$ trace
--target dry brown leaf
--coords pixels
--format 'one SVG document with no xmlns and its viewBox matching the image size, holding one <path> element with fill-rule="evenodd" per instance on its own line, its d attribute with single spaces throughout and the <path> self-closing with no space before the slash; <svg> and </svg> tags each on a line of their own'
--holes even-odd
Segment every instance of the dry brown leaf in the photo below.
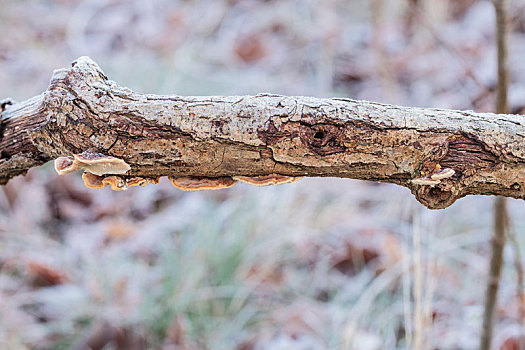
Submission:
<svg viewBox="0 0 525 350">
<path fill-rule="evenodd" d="M 83 350 L 87 349 L 94 350 L 100 350 L 108 348 L 119 350 L 142 350 L 147 348 L 145 339 L 128 328 L 124 328 L 110 323 L 106 321 L 97 321 L 87 331 L 77 344 L 73 345 L 70 349 L 79 350 Z"/>
<path fill-rule="evenodd" d="M 27 265 L 28 273 L 30 277 L 31 283 L 34 287 L 43 287 L 52 286 L 65 283 L 69 280 L 65 273 L 55 268 L 41 263 L 35 262 L 29 262 Z"/>
<path fill-rule="evenodd" d="M 499 350 L 521 350 L 525 349 L 525 336 L 511 336 L 506 339 L 503 342 L 499 348 Z"/>
<path fill-rule="evenodd" d="M 235 44 L 234 51 L 237 56 L 245 63 L 253 63 L 263 58 L 267 53 L 267 49 L 264 43 L 262 36 L 258 34 L 249 34 L 238 39 Z"/>
<path fill-rule="evenodd" d="M 132 236 L 134 231 L 134 225 L 130 222 L 115 221 L 111 221 L 107 226 L 105 231 L 106 241 L 121 241 L 126 240 Z"/>
</svg>

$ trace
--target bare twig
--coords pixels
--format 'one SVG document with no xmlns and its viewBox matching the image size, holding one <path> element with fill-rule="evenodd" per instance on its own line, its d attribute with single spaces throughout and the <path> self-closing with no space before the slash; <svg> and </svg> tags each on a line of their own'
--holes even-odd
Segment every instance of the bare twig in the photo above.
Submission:
<svg viewBox="0 0 525 350">
<path fill-rule="evenodd" d="M 506 212 L 506 202 L 503 197 L 497 197 L 495 201 L 494 214 L 494 233 L 491 246 L 491 257 L 489 275 L 486 288 L 485 304 L 484 311 L 482 331 L 480 339 L 480 350 L 490 350 L 492 341 L 494 317 L 494 312 L 497 296 L 503 261 L 503 250 L 505 242 L 505 218 L 500 214 Z"/>
<path fill-rule="evenodd" d="M 385 28 L 384 19 L 384 9 L 385 5 L 384 0 L 372 0 L 370 3 L 370 8 L 372 31 L 372 39 L 371 48 L 373 52 L 375 60 L 375 70 L 377 71 L 381 85 L 383 96 L 388 102 L 394 102 L 398 100 L 396 88 L 396 80 L 393 73 L 392 65 L 386 54 L 383 40 Z"/>
<path fill-rule="evenodd" d="M 507 238 L 512 246 L 514 251 L 514 261 L 513 261 L 516 272 L 517 281 L 516 286 L 516 294 L 518 301 L 518 315 L 522 333 L 525 329 L 525 307 L 524 303 L 525 299 L 524 280 L 523 259 L 520 250 L 519 243 L 516 236 L 516 233 L 508 215 L 506 218 Z"/>
<path fill-rule="evenodd" d="M 503 251 L 505 243 L 506 219 L 507 215 L 506 198 L 502 197 L 495 198 L 494 215 L 494 234 L 492 239 L 490 269 L 486 292 L 485 307 L 482 332 L 480 339 L 480 350 L 490 350 L 493 331 L 494 317 L 494 313 L 503 262 Z M 498 59 L 498 78 L 496 108 L 497 113 L 506 113 L 507 107 L 508 73 L 507 60 L 508 43 L 507 26 L 506 20 L 507 16 L 507 4 L 506 0 L 494 0 L 496 16 L 497 45 Z"/>
<path fill-rule="evenodd" d="M 419 215 L 416 210 L 413 219 L 413 269 L 414 278 L 413 287 L 414 309 L 414 338 L 413 349 L 420 350 L 423 348 L 424 338 L 424 317 L 422 309 L 423 279 L 423 263 L 421 255 L 421 233 L 422 229 Z"/>
<path fill-rule="evenodd" d="M 418 20 L 428 31 L 434 38 L 434 39 L 439 45 L 447 50 L 450 54 L 456 58 L 464 70 L 467 76 L 482 90 L 482 95 L 486 92 L 490 92 L 490 90 L 477 76 L 472 69 L 470 63 L 464 56 L 461 52 L 447 42 L 430 22 L 424 18 L 418 6 L 414 6 L 411 4 L 408 9 L 413 13 L 414 18 Z"/>
</svg>

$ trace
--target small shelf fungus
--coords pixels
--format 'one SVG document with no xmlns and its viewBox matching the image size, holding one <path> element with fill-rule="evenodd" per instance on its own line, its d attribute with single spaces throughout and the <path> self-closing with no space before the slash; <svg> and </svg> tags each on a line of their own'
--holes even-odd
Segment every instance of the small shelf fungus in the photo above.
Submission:
<svg viewBox="0 0 525 350">
<path fill-rule="evenodd" d="M 93 189 L 99 189 L 103 188 L 107 185 L 101 181 L 105 178 L 104 177 L 96 175 L 93 174 L 88 172 L 84 172 L 82 176 L 82 178 L 86 186 L 87 187 Z"/>
<path fill-rule="evenodd" d="M 118 176 L 114 175 L 108 176 L 99 176 L 91 173 L 87 171 L 85 171 L 82 176 L 84 182 L 87 187 L 93 189 L 100 189 L 106 187 L 108 184 L 112 190 L 120 191 L 125 190 L 129 187 L 136 186 L 140 186 L 142 187 L 148 184 L 159 184 L 159 178 L 151 178 L 133 177 L 128 179 Z"/>
<path fill-rule="evenodd" d="M 160 177 L 152 178 L 133 177 L 126 180 L 126 185 L 129 187 L 135 186 L 139 186 L 143 187 L 149 184 L 158 184 Z"/>
<path fill-rule="evenodd" d="M 102 182 L 104 185 L 108 185 L 112 188 L 111 189 L 115 191 L 119 191 L 126 190 L 127 188 L 126 180 L 119 176 L 112 175 L 103 178 Z"/>
<path fill-rule="evenodd" d="M 92 151 L 86 151 L 72 156 L 64 157 L 60 157 L 55 160 L 55 169 L 59 175 L 67 174 L 79 170 L 86 170 L 82 176 L 85 184 L 88 188 L 97 189 L 103 188 L 109 184 L 113 190 L 124 190 L 128 188 L 127 180 L 117 175 L 126 174 L 131 168 L 124 160 Z M 133 180 L 132 185 L 143 183 L 136 180 L 138 178 L 130 178 Z"/>
<path fill-rule="evenodd" d="M 168 177 L 174 186 L 184 191 L 212 190 L 226 188 L 230 187 L 236 184 L 238 182 L 230 177 L 218 177 L 214 178 L 200 177 Z"/>
<path fill-rule="evenodd" d="M 55 164 L 55 169 L 59 175 L 63 175 L 78 170 L 78 166 L 75 162 L 73 157 L 60 157 L 55 160 L 54 166 Z"/>
<path fill-rule="evenodd" d="M 85 152 L 72 156 L 64 157 L 60 157 L 55 160 L 55 168 L 58 174 L 61 175 L 69 173 L 78 170 L 83 169 L 93 174 L 100 176 L 108 174 L 117 175 L 124 174 L 130 170 L 131 168 L 124 160 L 114 157 L 91 151 L 85 151 Z"/>
<path fill-rule="evenodd" d="M 411 182 L 416 185 L 429 186 L 433 187 L 434 186 L 441 183 L 441 179 L 442 180 L 452 177 L 455 173 L 454 169 L 446 168 L 442 168 L 439 166 L 436 167 L 437 171 L 433 173 L 420 178 L 412 179 Z"/>
<path fill-rule="evenodd" d="M 234 179 L 251 185 L 260 186 L 277 185 L 295 182 L 303 177 L 293 177 L 276 174 L 269 174 L 271 175 L 257 176 L 253 177 L 241 176 L 234 177 Z"/>
<path fill-rule="evenodd" d="M 110 185 L 112 190 L 121 191 L 133 186 L 145 186 L 150 183 L 155 184 L 159 183 L 159 177 L 147 178 L 125 175 L 131 168 L 124 160 L 92 151 L 87 151 L 72 156 L 60 157 L 55 160 L 55 169 L 59 175 L 64 175 L 79 170 L 84 170 L 82 178 L 87 187 L 93 189 L 100 189 Z M 187 191 L 212 190 L 232 187 L 239 181 L 252 185 L 259 186 L 276 185 L 294 182 L 302 178 L 275 174 L 259 176 L 250 177 L 246 176 L 231 177 L 227 176 L 219 177 L 201 177 L 183 176 L 179 177 L 167 176 L 174 186 L 182 190 Z"/>
<path fill-rule="evenodd" d="M 100 189 L 106 187 L 108 184 L 112 190 L 120 191 L 122 190 L 126 190 L 127 188 L 126 180 L 121 177 L 113 175 L 104 177 L 105 176 L 99 176 L 86 171 L 83 173 L 82 177 L 86 186 L 86 187 L 94 189 Z"/>
<path fill-rule="evenodd" d="M 452 177 L 455 173 L 456 172 L 452 169 L 448 168 L 439 168 L 436 172 L 431 175 L 430 174 L 431 179 L 436 180 L 440 180 Z"/>
</svg>

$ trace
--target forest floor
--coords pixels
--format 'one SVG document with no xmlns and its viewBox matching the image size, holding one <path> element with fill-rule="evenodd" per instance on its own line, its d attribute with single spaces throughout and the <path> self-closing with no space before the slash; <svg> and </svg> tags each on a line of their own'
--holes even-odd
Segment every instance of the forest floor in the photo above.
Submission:
<svg viewBox="0 0 525 350">
<path fill-rule="evenodd" d="M 476 349 L 479 341 L 492 230 L 493 197 L 464 197 L 446 210 L 431 211 L 418 204 L 408 190 L 392 185 L 341 179 L 304 179 L 292 184 L 258 188 L 241 184 L 225 190 L 183 193 L 167 181 L 123 192 L 85 189 L 79 173 L 59 177 L 49 163 L 9 182 L 0 192 L 0 348 L 11 349 L 319 349 Z M 89 0 L 30 1 L 2 0 L 0 15 L 0 96 L 24 100 L 45 90 L 53 69 L 68 66 L 77 56 L 90 55 L 111 79 L 134 90 L 149 93 L 189 95 L 238 95 L 268 92 L 290 95 L 339 96 L 412 106 L 493 111 L 496 76 L 493 5 L 488 1 L 351 1 L 161 0 L 147 1 Z M 495 347 L 504 350 L 524 329 L 522 294 L 514 266 L 525 253 L 524 201 L 508 199 L 512 231 L 517 237 L 517 245 L 507 245 L 495 330 Z M 525 114 L 525 6 L 518 1 L 510 1 L 512 10 L 510 111 Z"/>
</svg>

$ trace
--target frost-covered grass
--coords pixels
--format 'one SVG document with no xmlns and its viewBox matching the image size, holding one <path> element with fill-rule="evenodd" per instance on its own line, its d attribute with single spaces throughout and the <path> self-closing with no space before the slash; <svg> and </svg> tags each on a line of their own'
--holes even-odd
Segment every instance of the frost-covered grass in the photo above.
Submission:
<svg viewBox="0 0 525 350">
<path fill-rule="evenodd" d="M 491 229 L 492 197 L 466 197 L 444 211 L 426 211 L 405 188 L 343 179 L 305 179 L 292 184 L 262 188 L 238 185 L 230 189 L 201 193 L 182 193 L 163 180 L 160 185 L 119 192 L 84 189 L 79 174 L 57 177 L 49 165 L 12 181 L 0 191 L 0 349 L 78 349 L 87 347 L 111 349 L 309 349 L 476 348 L 480 329 Z M 10 38 L 0 43 L 0 98 L 11 96 L 20 101 L 44 90 L 54 68 L 63 67 L 80 55 L 90 55 L 116 82 L 142 92 L 189 94 L 248 94 L 262 92 L 324 96 L 334 95 L 419 106 L 491 110 L 493 99 L 468 74 L 489 86 L 495 78 L 491 3 L 482 0 L 469 7 L 466 1 L 425 2 L 423 23 L 409 18 L 405 1 L 387 1 L 371 15 L 367 1 L 254 1 L 250 0 L 140 1 L 7 1 L 2 2 L 0 30 Z M 496 342 L 520 330 L 516 278 L 511 248 L 506 251 L 496 331 Z M 511 109 L 516 112 L 523 108 L 520 86 L 525 70 L 520 59 L 525 43 L 520 17 L 516 15 L 511 56 L 512 66 Z M 508 200 L 520 248 L 523 243 L 522 201 Z M 512 2 L 514 15 L 524 10 L 518 2 Z"/>
<path fill-rule="evenodd" d="M 245 346 L 264 349 L 285 348 L 337 349 L 342 347 L 401 348 L 419 337 L 433 346 L 474 348 L 480 322 L 490 224 L 491 198 L 466 198 L 445 211 L 428 211 L 416 203 L 408 191 L 391 185 L 378 185 L 343 179 L 306 179 L 293 184 L 262 188 L 239 185 L 231 189 L 204 193 L 179 193 L 167 182 L 123 193 L 102 190 L 95 193 L 82 187 L 80 178 L 58 179 L 42 170 L 33 172 L 29 179 L 18 178 L 8 185 L 7 192 L 15 188 L 19 193 L 17 200 L 2 216 L 3 231 L 0 252 L 3 262 L 1 274 L 0 337 L 9 348 L 26 347 L 54 348 L 58 343 L 62 348 L 104 337 L 93 330 L 99 327 L 114 328 L 114 342 L 121 332 L 155 348 L 175 344 L 188 348 L 228 349 Z M 71 192 L 92 202 L 81 210 L 96 214 L 86 218 L 78 214 L 62 220 L 59 225 L 50 225 L 48 214 L 29 216 L 26 206 L 17 201 L 28 200 L 35 208 L 48 206 L 49 190 L 38 191 L 44 184 L 51 189 L 66 181 Z M 516 321 L 515 276 L 509 264 L 504 274 L 501 328 Z M 42 265 L 53 272 L 65 275 L 57 283 L 37 284 L 37 277 L 47 276 L 32 265 Z M 72 210 L 71 198 L 61 197 L 58 212 Z M 421 270 L 422 283 L 414 283 L 416 267 Z M 511 209 L 519 211 L 522 203 L 511 200 Z M 414 250 L 414 234 L 421 238 L 419 248 Z M 417 287 L 421 296 L 419 307 L 414 303 Z M 59 230 L 52 232 L 42 228 L 52 226 Z M 415 250 L 421 257 L 414 260 Z"/>
</svg>

